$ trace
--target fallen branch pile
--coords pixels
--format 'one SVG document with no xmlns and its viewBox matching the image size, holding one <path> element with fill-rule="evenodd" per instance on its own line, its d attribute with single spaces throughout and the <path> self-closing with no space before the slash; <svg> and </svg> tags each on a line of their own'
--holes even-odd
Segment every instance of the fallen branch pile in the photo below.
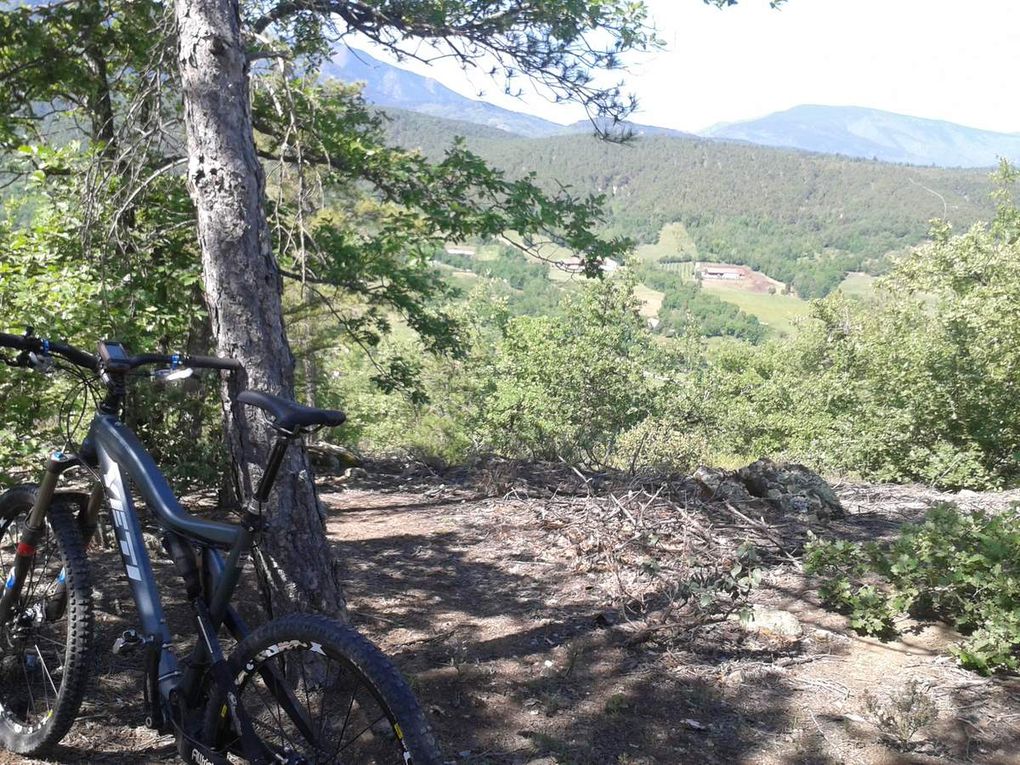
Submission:
<svg viewBox="0 0 1020 765">
<path fill-rule="evenodd" d="M 784 565 L 800 566 L 798 555 L 811 530 L 829 521 L 806 513 L 786 514 L 777 503 L 745 492 L 740 497 L 724 479 L 713 486 L 697 477 L 650 480 L 608 481 L 602 476 L 600 484 L 577 471 L 574 486 L 566 487 L 561 479 L 556 490 L 545 492 L 531 483 L 519 484 L 506 493 L 516 506 L 534 513 L 548 534 L 548 547 L 562 552 L 565 547 L 576 569 L 589 574 L 608 595 L 613 608 L 625 621 L 640 621 L 639 639 L 678 637 L 737 614 L 749 615 L 748 596 L 758 582 L 765 566 Z"/>
</svg>

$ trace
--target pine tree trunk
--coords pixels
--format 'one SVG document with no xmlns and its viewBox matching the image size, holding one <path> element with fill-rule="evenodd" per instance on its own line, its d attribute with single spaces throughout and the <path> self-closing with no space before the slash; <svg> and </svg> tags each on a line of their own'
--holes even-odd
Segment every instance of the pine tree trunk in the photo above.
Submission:
<svg viewBox="0 0 1020 765">
<path fill-rule="evenodd" d="M 272 252 L 264 205 L 264 174 L 255 152 L 249 97 L 248 65 L 241 41 L 238 0 L 174 0 L 179 36 L 179 57 L 188 145 L 188 185 L 197 210 L 206 295 L 218 354 L 238 359 L 246 370 L 224 394 L 228 439 L 244 497 L 248 497 L 266 459 L 273 434 L 257 410 L 242 411 L 229 401 L 244 387 L 292 397 L 294 390 L 294 361 L 283 326 L 281 278 Z M 268 508 L 264 548 L 274 563 L 270 603 L 275 614 L 298 610 L 317 610 L 340 618 L 346 614 L 337 563 L 326 540 L 324 520 L 310 482 L 311 472 L 305 452 L 293 447 Z"/>
</svg>

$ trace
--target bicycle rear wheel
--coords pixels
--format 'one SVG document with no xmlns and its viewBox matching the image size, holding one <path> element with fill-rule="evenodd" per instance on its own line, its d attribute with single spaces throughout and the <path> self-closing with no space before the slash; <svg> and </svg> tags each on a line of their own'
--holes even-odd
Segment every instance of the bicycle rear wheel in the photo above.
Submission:
<svg viewBox="0 0 1020 765">
<path fill-rule="evenodd" d="M 238 689 L 239 702 L 251 720 L 256 735 L 274 759 L 284 762 L 326 764 L 347 763 L 386 765 L 440 765 L 443 761 L 421 708 L 403 677 L 382 653 L 355 630 L 319 616 L 292 615 L 271 622 L 255 630 L 236 647 L 228 663 Z M 240 761 L 241 739 L 233 729 L 222 688 L 214 691 L 206 709 L 205 740 L 210 746 Z"/>
<path fill-rule="evenodd" d="M 78 712 L 89 676 L 93 628 L 92 589 L 84 547 L 75 517 L 76 506 L 55 502 L 48 513 L 45 530 L 35 552 L 18 600 L 6 624 L 0 624 L 0 744 L 9 751 L 27 755 L 38 754 L 60 741 L 70 728 Z M 7 581 L 25 522 L 36 497 L 32 486 L 19 486 L 0 495 L 0 570 Z"/>
</svg>

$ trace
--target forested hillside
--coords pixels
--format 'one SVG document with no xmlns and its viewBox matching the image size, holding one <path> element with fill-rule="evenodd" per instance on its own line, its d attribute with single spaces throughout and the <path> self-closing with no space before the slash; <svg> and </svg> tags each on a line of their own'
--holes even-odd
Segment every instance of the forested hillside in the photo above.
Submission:
<svg viewBox="0 0 1020 765">
<path fill-rule="evenodd" d="M 583 191 L 605 194 L 608 217 L 606 231 L 653 243 L 664 224 L 682 221 L 705 259 L 747 264 L 795 287 L 803 297 L 817 297 L 830 292 L 848 271 L 882 272 L 887 266 L 885 254 L 923 241 L 932 218 L 943 218 L 961 228 L 992 215 L 988 171 L 920 168 L 692 138 L 647 136 L 624 145 L 593 141 L 588 135 L 557 136 L 538 139 L 513 138 L 493 129 L 397 110 L 387 110 L 389 139 L 404 147 L 419 147 L 429 156 L 441 156 L 456 135 L 463 136 L 471 149 L 517 178 L 531 172 L 551 188 L 563 182 Z"/>
</svg>

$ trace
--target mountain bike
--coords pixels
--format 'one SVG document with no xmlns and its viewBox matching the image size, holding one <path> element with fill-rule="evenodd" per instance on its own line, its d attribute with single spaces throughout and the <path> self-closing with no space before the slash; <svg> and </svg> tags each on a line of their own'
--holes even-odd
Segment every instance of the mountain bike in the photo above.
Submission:
<svg viewBox="0 0 1020 765">
<path fill-rule="evenodd" d="M 241 364 L 225 358 L 155 354 L 131 356 L 120 342 L 100 341 L 96 355 L 59 342 L 38 338 L 29 331 L 23 336 L 0 333 L 0 347 L 19 352 L 0 356 L 7 365 L 76 374 L 84 385 L 94 384 L 96 409 L 86 437 L 76 452 L 53 451 L 38 485 L 17 486 L 0 495 L 0 571 L 9 571 L 0 596 L 0 745 L 16 754 L 37 755 L 60 741 L 72 726 L 88 682 L 95 639 L 92 585 L 87 550 L 107 506 L 127 581 L 137 608 L 139 628 L 125 631 L 112 647 L 115 654 L 144 653 L 143 695 L 148 726 L 175 735 L 179 756 L 195 765 L 247 762 L 259 764 L 362 763 L 434 765 L 443 762 L 428 723 L 408 684 L 382 652 L 352 628 L 318 615 L 287 615 L 251 629 L 231 601 L 245 564 L 263 533 L 263 511 L 289 448 L 308 431 L 345 422 L 343 412 L 311 408 L 261 391 L 243 391 L 235 401 L 264 411 L 277 436 L 266 467 L 238 525 L 205 519 L 186 513 L 152 458 L 122 419 L 128 381 L 153 366 L 155 376 L 174 380 L 200 368 L 236 374 Z M 180 577 L 194 622 L 195 645 L 183 660 L 176 656 L 130 486 L 141 496 L 159 531 L 162 545 Z M 93 477 L 88 493 L 58 490 L 59 478 L 73 467 Z M 227 657 L 220 635 L 237 642 Z"/>
</svg>

